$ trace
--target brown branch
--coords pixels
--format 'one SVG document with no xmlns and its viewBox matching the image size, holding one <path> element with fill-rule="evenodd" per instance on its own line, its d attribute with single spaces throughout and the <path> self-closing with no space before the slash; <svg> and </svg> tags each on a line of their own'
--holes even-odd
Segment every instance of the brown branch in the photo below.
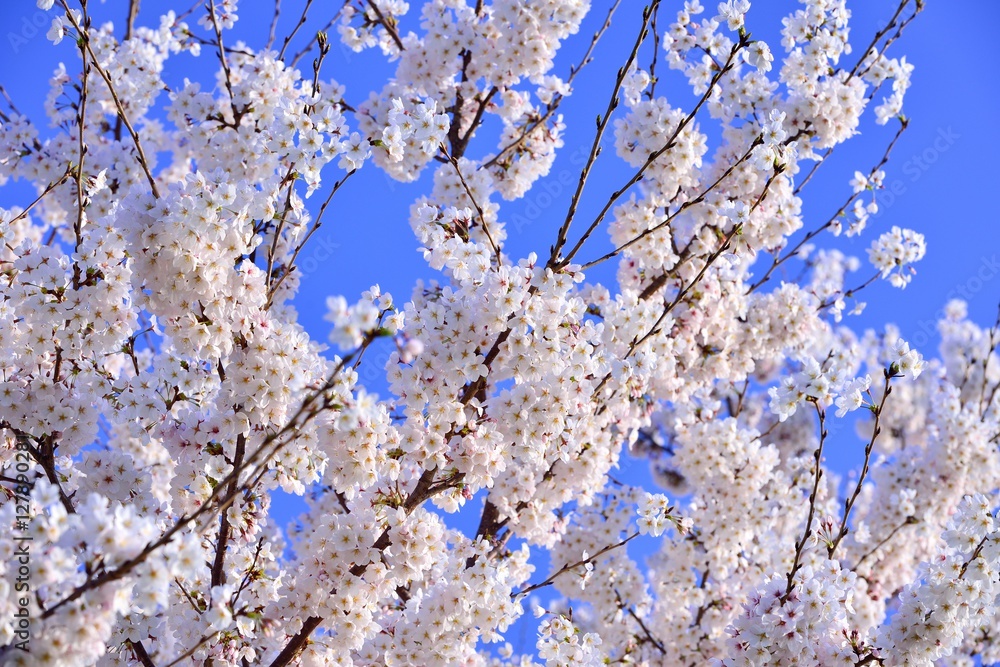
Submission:
<svg viewBox="0 0 1000 667">
<path fill-rule="evenodd" d="M 461 53 L 462 60 L 460 81 L 456 87 L 454 104 L 446 110 L 452 112 L 452 118 L 447 135 L 453 156 L 461 157 L 464 153 L 465 145 L 462 145 L 461 120 L 464 103 L 462 87 L 468 80 L 467 70 L 473 54 L 465 48 Z M 471 136 L 474 126 L 469 128 L 466 137 Z M 485 109 L 485 104 L 480 106 L 480 110 Z"/>
<path fill-rule="evenodd" d="M 657 27 L 657 22 L 659 5 L 653 9 L 650 26 L 653 37 L 653 53 L 649 70 L 650 84 L 650 88 L 646 94 L 649 100 L 655 99 L 655 89 L 657 81 L 656 72 L 657 61 L 660 45 L 660 39 Z"/>
<path fill-rule="evenodd" d="M 59 493 L 61 503 L 68 514 L 75 514 L 76 511 L 71 498 L 62 487 L 58 471 L 55 465 L 56 433 L 48 434 L 43 437 L 37 438 L 26 432 L 16 428 L 5 421 L 0 423 L 0 430 L 5 429 L 12 431 L 17 439 L 26 446 L 30 455 L 42 469 L 47 480 L 56 487 Z M 33 439 L 38 445 L 31 445 Z"/>
<path fill-rule="evenodd" d="M 84 181 L 84 165 L 87 148 L 84 135 L 85 131 L 86 110 L 88 98 L 88 89 L 89 69 L 87 55 L 81 38 L 79 44 L 82 66 L 79 105 L 77 112 L 77 125 L 79 162 L 75 173 L 77 201 L 77 214 L 73 229 L 75 238 L 74 251 L 78 253 L 82 240 L 82 232 L 85 202 Z M 79 262 L 73 261 L 73 282 L 74 288 L 79 288 L 80 276 Z M 90 27 L 85 2 L 81 7 L 83 24 L 85 28 Z"/>
<path fill-rule="evenodd" d="M 454 148 L 452 153 L 459 156 L 463 155 L 469 143 L 474 132 L 481 123 L 484 113 L 495 95 L 499 92 L 499 87 L 493 86 L 478 106 L 475 114 L 469 127 L 461 137 L 458 137 L 457 144 L 453 144 Z"/>
<path fill-rule="evenodd" d="M 306 0 L 305 5 L 298 21 L 294 27 L 284 39 L 282 47 L 278 55 L 278 60 L 283 60 L 285 52 L 289 44 L 301 27 L 306 23 L 307 15 L 313 0 Z M 277 14 L 277 7 L 276 9 L 275 21 Z"/>
<path fill-rule="evenodd" d="M 377 17 L 377 23 L 381 24 L 390 36 L 400 52 L 406 49 L 394 25 L 394 20 L 390 22 L 380 9 L 374 0 L 367 0 L 368 4 L 372 9 Z"/>
<path fill-rule="evenodd" d="M 276 38 L 276 32 L 278 21 L 281 11 L 281 0 L 275 0 L 274 10 L 268 33 L 268 39 L 265 46 L 265 50 L 270 50 L 272 47 Z"/>
<path fill-rule="evenodd" d="M 903 11 L 910 2 L 910 0 L 902 0 L 898 6 L 894 14 L 887 25 L 876 33 L 867 48 L 860 53 L 859 59 L 849 73 L 847 83 L 856 75 L 857 75 L 865 60 L 881 39 L 897 26 L 897 22 Z M 916 0 L 916 8 L 912 15 L 905 20 L 899 27 L 895 35 L 892 36 L 883 47 L 880 54 L 885 51 L 891 43 L 897 39 L 901 34 L 906 25 L 911 21 L 922 11 L 924 4 L 924 0 Z M 860 73 L 868 72 L 867 69 Z"/>
<path fill-rule="evenodd" d="M 295 180 L 292 176 L 295 166 L 294 162 L 288 166 L 286 174 L 277 188 L 278 192 L 287 185 L 287 190 L 284 207 L 275 227 L 267 254 L 264 276 L 266 285 L 270 285 L 274 266 L 274 259 L 280 237 L 288 216 L 293 207 L 294 184 Z M 261 231 L 267 230 L 271 224 L 271 220 L 261 226 Z"/>
<path fill-rule="evenodd" d="M 998 387 L 1000 387 L 1000 383 L 997 383 L 993 388 L 987 401 L 986 392 L 988 384 L 988 377 L 987 373 L 989 361 L 993 356 L 1000 338 L 997 337 L 997 333 L 1000 328 L 1000 304 L 998 304 L 998 311 L 995 323 L 989 330 L 989 348 L 982 358 L 982 381 L 979 394 L 979 410 L 981 414 L 981 421 L 985 421 L 986 416 L 992 403 Z"/>
<path fill-rule="evenodd" d="M 202 646 L 210 640 L 218 635 L 218 633 L 214 632 L 213 633 L 202 636 L 197 643 L 182 654 L 164 666 L 165 667 L 174 667 L 185 660 L 192 655 Z"/>
<path fill-rule="evenodd" d="M 23 218 L 47 195 L 60 185 L 67 181 L 73 172 L 73 165 L 68 165 L 66 170 L 60 178 L 50 184 L 20 213 L 9 221 L 9 225 Z"/>
<path fill-rule="evenodd" d="M 225 557 L 230 536 L 230 525 L 228 511 L 221 513 L 220 522 L 216 543 L 216 551 L 211 573 L 211 587 L 224 585 L 226 580 L 225 565 Z M 241 467 L 245 455 L 246 443 L 245 435 L 241 433 L 237 437 L 233 465 L 234 469 Z M 227 496 L 236 498 L 238 487 L 238 477 L 230 479 Z"/>
<path fill-rule="evenodd" d="M 311 616 L 304 621 L 303 626 L 300 630 L 284 647 L 281 651 L 270 664 L 270 667 L 283 667 L 292 662 L 305 647 L 311 635 L 319 626 L 322 623 L 323 619 L 319 617 Z"/>
<path fill-rule="evenodd" d="M 616 588 L 614 591 L 618 604 L 619 608 L 625 611 L 637 622 L 644 634 L 647 640 L 651 643 L 658 649 L 660 653 L 665 655 L 667 651 L 663 643 L 655 638 L 642 619 L 637 614 L 631 606 L 625 604 L 618 590 Z"/>
<path fill-rule="evenodd" d="M 748 288 L 746 294 L 750 294 L 768 281 L 775 270 L 790 258 L 796 256 L 801 248 L 813 238 L 831 226 L 850 206 L 862 193 L 852 193 L 845 202 L 824 224 L 809 232 L 790 250 L 780 257 L 776 255 L 771 265 L 762 277 Z M 882 168 L 888 161 L 894 147 L 902 134 L 908 126 L 908 120 L 901 119 L 901 124 L 877 165 L 870 170 L 869 177 Z"/>
<path fill-rule="evenodd" d="M 797 185 L 793 191 L 793 196 L 797 196 L 813 177 L 820 167 L 831 155 L 834 149 L 830 148 L 819 158 L 821 159 L 815 161 L 804 179 Z"/>
<path fill-rule="evenodd" d="M 237 109 L 232 82 L 231 70 L 229 66 L 221 29 L 218 23 L 215 6 L 215 0 L 208 0 L 208 7 L 210 20 L 216 37 L 217 51 L 224 74 L 224 81 L 226 89 L 230 99 L 230 105 L 233 115 L 233 129 L 238 131 L 242 115 L 247 110 L 241 111 Z"/>
<path fill-rule="evenodd" d="M 137 154 L 138 161 L 149 183 L 153 196 L 158 199 L 160 195 L 137 133 L 130 122 L 110 76 L 100 65 L 91 45 L 88 33 L 82 28 L 75 15 L 68 6 L 66 0 L 59 0 L 65 11 L 66 17 L 77 32 L 84 47 L 90 56 L 93 68 L 99 73 L 107 86 L 120 118 L 133 141 Z"/>
<path fill-rule="evenodd" d="M 688 209 L 703 202 L 708 195 L 733 173 L 736 168 L 750 157 L 756 147 L 762 143 L 762 139 L 758 136 L 744 154 L 734 163 L 728 167 L 722 175 L 696 197 L 682 203 L 674 213 L 670 214 L 664 219 L 608 253 L 597 259 L 586 263 L 581 267 L 585 270 L 612 258 L 641 240 L 667 226 L 679 215 Z"/>
<path fill-rule="evenodd" d="M 503 263 L 500 249 L 493 237 L 486 222 L 484 211 L 474 196 L 467 182 L 462 173 L 457 159 L 452 155 L 450 155 L 445 147 L 441 144 L 440 149 L 450 163 L 454 168 L 463 187 L 474 207 L 479 217 L 480 224 L 494 252 L 498 267 L 502 266 Z"/>
<path fill-rule="evenodd" d="M 959 579 L 963 579 L 967 571 L 969 565 L 975 560 L 980 557 L 982 550 L 986 543 L 992 538 L 993 533 L 988 532 L 979 542 L 974 549 L 969 559 L 963 563 L 959 575 Z"/>
<path fill-rule="evenodd" d="M 125 31 L 123 41 L 128 41 L 132 35 L 140 6 L 140 0 L 129 0 L 128 12 Z"/>
<path fill-rule="evenodd" d="M 650 330 L 641 338 L 629 345 L 628 357 L 646 340 L 659 332 L 659 326 L 667 316 L 700 281 L 707 271 L 730 246 L 732 239 L 741 232 L 740 226 L 734 226 L 727 235 L 723 237 L 723 241 L 719 248 L 707 258 L 704 265 L 692 280 L 682 288 L 673 301 L 668 305 Z M 772 183 L 783 170 L 777 166 L 750 209 L 750 216 L 757 209 L 766 196 Z"/>
<path fill-rule="evenodd" d="M 291 663 L 306 646 L 312 633 L 323 623 L 324 618 L 316 616 L 310 616 L 303 623 L 303 627 L 289 641 L 270 664 L 270 667 L 283 667 Z M 425 470 L 414 489 L 403 503 L 403 509 L 409 514 L 435 493 L 432 491 L 433 485 L 434 470 Z M 377 551 L 381 551 L 387 548 L 391 543 L 389 536 L 388 529 L 385 529 L 371 547 Z M 357 564 L 351 568 L 350 573 L 356 577 L 362 577 L 370 564 Z M 438 490 L 444 490 L 443 486 Z"/>
<path fill-rule="evenodd" d="M 310 41 L 298 52 L 293 56 L 289 62 L 289 67 L 295 67 L 302 57 L 311 50 L 313 46 L 318 40 L 320 34 L 326 34 L 329 30 L 338 20 L 343 10 L 342 8 L 333 16 L 321 30 L 314 34 Z"/>
<path fill-rule="evenodd" d="M 639 532 L 634 532 L 622 540 L 614 544 L 605 547 L 596 553 L 573 563 L 564 565 L 543 581 L 529 586 L 519 591 L 511 593 L 510 598 L 516 599 L 524 596 L 531 592 L 551 585 L 558 577 L 567 572 L 577 568 L 591 563 L 601 556 L 626 544 L 638 536 Z"/>
<path fill-rule="evenodd" d="M 817 413 L 819 421 L 820 440 L 813 456 L 816 468 L 813 485 L 809 498 L 809 506 L 805 530 L 800 540 L 796 541 L 794 558 L 792 567 L 787 575 L 786 591 L 781 600 L 786 600 L 791 593 L 794 586 L 794 578 L 801 566 L 801 559 L 805 546 L 812 534 L 812 525 L 814 518 L 816 502 L 823 471 L 822 464 L 823 449 L 828 433 L 825 427 L 825 410 L 820 407 L 814 399 L 812 402 Z"/>
<path fill-rule="evenodd" d="M 270 286 L 268 298 L 265 309 L 270 307 L 277 290 L 285 279 L 295 268 L 295 261 L 305 245 L 314 233 L 319 229 L 322 224 L 322 218 L 333 197 L 340 188 L 357 170 L 351 170 L 341 179 L 336 182 L 328 196 L 321 206 L 314 223 L 304 238 L 296 247 L 291 257 L 285 270 L 274 285 Z"/>
<path fill-rule="evenodd" d="M 128 641 L 128 644 L 136 658 L 144 667 L 155 667 L 155 665 L 141 642 Z"/>
<path fill-rule="evenodd" d="M 853 571 L 857 571 L 863 563 L 877 552 L 880 548 L 884 546 L 903 528 L 909 525 L 913 525 L 920 522 L 914 516 L 909 516 L 903 523 L 898 525 L 891 530 L 889 534 L 864 554 L 860 558 L 853 568 L 849 568 Z"/>
<path fill-rule="evenodd" d="M 243 472 L 260 461 L 255 479 L 259 480 L 268 470 L 269 463 L 284 447 L 295 439 L 296 432 L 321 412 L 329 408 L 332 404 L 324 395 L 331 389 L 353 355 L 348 355 L 339 362 L 324 384 L 304 399 L 302 403 L 283 428 L 266 436 L 260 446 L 244 460 L 243 465 L 235 468 L 214 487 L 210 494 L 194 512 L 182 516 L 159 538 L 145 547 L 140 553 L 117 566 L 87 580 L 41 614 L 42 619 L 49 618 L 60 608 L 78 599 L 88 591 L 127 576 L 134 568 L 145 561 L 153 552 L 172 541 L 173 537 L 185 527 L 211 511 L 224 512 L 235 499 L 237 494 L 251 487 L 247 484 L 239 485 L 234 494 L 229 494 L 230 483 L 234 478 L 238 479 Z M 376 335 L 367 335 L 360 349 L 364 349 L 375 339 Z M 291 438 L 282 440 L 290 432 Z M 271 451 L 265 451 L 273 444 Z"/>
<path fill-rule="evenodd" d="M 841 298 L 850 298 L 865 288 L 871 285 L 881 274 L 881 272 L 876 272 L 875 274 L 863 283 L 847 290 L 843 293 Z M 823 310 L 832 306 L 836 303 L 837 299 L 838 298 L 834 297 L 825 301 L 819 305 L 818 310 Z"/>
</svg>

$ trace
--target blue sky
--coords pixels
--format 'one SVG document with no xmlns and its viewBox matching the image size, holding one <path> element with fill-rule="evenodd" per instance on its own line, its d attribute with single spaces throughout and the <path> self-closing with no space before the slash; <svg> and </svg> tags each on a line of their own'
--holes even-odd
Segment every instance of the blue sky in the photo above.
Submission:
<svg viewBox="0 0 1000 667">
<path fill-rule="evenodd" d="M 995 218 L 996 156 L 1000 154 L 1000 82 L 992 69 L 1000 59 L 1000 42 L 994 34 L 1000 22 L 1000 3 L 987 0 L 931 1 L 890 54 L 904 54 L 916 66 L 903 110 L 911 120 L 886 169 L 887 190 L 879 198 L 883 208 L 860 239 L 837 239 L 836 246 L 867 263 L 865 250 L 876 235 L 894 225 L 913 228 L 926 235 L 928 252 L 910 286 L 900 291 L 880 281 L 864 292 L 865 314 L 847 320 L 857 330 L 893 322 L 927 357 L 936 354 L 936 319 L 948 298 L 965 297 L 974 320 L 991 325 L 1000 295 L 1000 237 Z M 416 278 L 434 276 L 422 260 L 407 222 L 409 203 L 429 189 L 429 172 L 414 184 L 395 183 L 370 164 L 348 182 L 315 238 L 299 258 L 306 275 L 296 303 L 303 324 L 317 340 L 326 340 L 325 297 L 342 293 L 350 303 L 375 282 L 404 303 Z M 623 0 L 614 22 L 561 110 L 568 124 L 565 145 L 550 174 L 523 201 L 502 204 L 501 217 L 508 221 L 507 253 L 518 257 L 547 250 L 566 211 L 570 194 L 559 175 L 571 172 L 574 184 L 581 152 L 590 147 L 595 115 L 605 107 L 612 82 L 638 27 L 640 2 Z M 79 56 L 69 39 L 55 48 L 44 38 L 48 17 L 30 0 L 9 0 L 0 5 L 0 81 L 17 104 L 45 132 L 43 105 L 49 76 L 60 60 L 73 71 Z M 865 171 L 877 162 L 896 128 L 864 121 L 861 136 L 838 149 L 805 193 L 804 212 L 807 229 L 824 222 L 845 200 L 854 169 Z M 335 43 L 323 73 L 347 87 L 346 99 L 355 104 L 380 87 L 393 70 L 377 51 L 353 54 Z M 607 150 L 597 166 L 581 207 L 581 220 L 586 220 L 629 175 L 628 167 Z M 756 1 L 747 18 L 747 28 L 780 55 L 780 19 L 799 5 L 789 0 Z M 852 42 L 858 51 L 895 11 L 896 0 L 853 1 Z M 265 41 L 273 4 L 263 0 L 242 0 L 235 35 L 256 47 Z M 565 43 L 553 72 L 564 77 L 581 56 L 605 14 L 609 0 L 597 0 L 581 31 Z M 208 49 L 199 59 L 183 55 L 168 62 L 167 83 L 178 83 L 185 77 L 210 82 L 215 68 Z M 675 107 L 694 99 L 680 75 L 665 69 L 661 53 L 659 94 L 665 94 Z M 361 370 L 362 382 L 385 396 L 382 366 L 385 356 L 374 349 Z M 152 25 L 165 9 L 187 10 L 189 3 L 143 0 L 139 21 Z M 124 22 L 127 4 L 122 0 L 90 3 L 97 18 Z M 0 188 L 0 206 L 25 205 L 34 195 L 22 183 Z M 318 2 L 313 17 L 289 49 L 294 53 L 326 19 Z M 841 469 L 860 462 L 860 446 L 845 446 L 834 465 Z M 495 149 L 495 134 L 473 142 L 470 158 Z M 299 10 L 285 0 L 279 36 L 293 24 Z M 606 233 L 596 234 L 586 259 L 610 247 Z M 665 2 L 659 22 L 661 33 L 673 18 L 677 2 Z M 854 283 L 864 281 L 873 271 L 863 267 Z M 314 210 L 325 195 L 322 190 L 309 201 Z M 645 478 L 642 465 L 631 465 L 629 472 Z M 402 32 L 415 25 L 410 17 L 402 22 Z M 833 242 L 826 234 L 818 239 L 823 246 Z M 651 51 L 647 47 L 640 62 L 648 63 Z M 325 184 L 328 188 L 337 177 L 333 171 Z M 852 64 L 860 52 L 846 57 Z"/>
</svg>

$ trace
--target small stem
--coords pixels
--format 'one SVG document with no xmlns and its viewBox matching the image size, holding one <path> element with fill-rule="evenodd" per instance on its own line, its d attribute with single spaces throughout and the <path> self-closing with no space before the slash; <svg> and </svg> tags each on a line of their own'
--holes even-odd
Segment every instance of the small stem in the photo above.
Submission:
<svg viewBox="0 0 1000 667">
<path fill-rule="evenodd" d="M 551 585 L 558 577 L 567 572 L 576 568 L 587 565 L 606 553 L 625 545 L 640 534 L 636 532 L 630 535 L 619 542 L 605 547 L 596 553 L 592 555 L 571 564 L 564 565 L 558 570 L 543 581 L 529 586 L 519 591 L 511 593 L 511 598 L 516 599 L 524 596 L 531 592 Z"/>
<path fill-rule="evenodd" d="M 816 469 L 813 485 L 809 498 L 809 506 L 805 530 L 801 539 L 795 543 L 795 553 L 792 567 L 787 576 L 787 584 L 783 600 L 788 598 L 794 586 L 794 578 L 801 566 L 801 559 L 805 546 L 812 534 L 812 524 L 814 519 L 816 503 L 823 470 L 822 465 L 822 456 L 824 446 L 828 433 L 825 427 L 825 410 L 820 407 L 816 401 L 812 401 L 818 416 L 819 422 L 820 440 L 817 448 L 814 453 L 814 458 Z"/>
<path fill-rule="evenodd" d="M 306 0 L 305 5 L 298 21 L 291 31 L 284 39 L 282 47 L 278 55 L 278 60 L 283 60 L 285 52 L 289 44 L 301 27 L 306 23 L 307 15 L 313 0 Z M 276 7 L 276 15 L 278 10 Z M 310 42 L 311 47 L 312 42 Z"/>
<path fill-rule="evenodd" d="M 484 211 L 474 196 L 467 182 L 462 173 L 457 159 L 448 153 L 447 149 L 442 145 L 440 148 L 445 157 L 454 168 L 464 189 L 473 205 L 478 215 L 481 226 L 494 252 L 498 267 L 502 266 L 502 261 L 501 250 L 493 238 L 488 225 L 485 219 Z"/>
</svg>

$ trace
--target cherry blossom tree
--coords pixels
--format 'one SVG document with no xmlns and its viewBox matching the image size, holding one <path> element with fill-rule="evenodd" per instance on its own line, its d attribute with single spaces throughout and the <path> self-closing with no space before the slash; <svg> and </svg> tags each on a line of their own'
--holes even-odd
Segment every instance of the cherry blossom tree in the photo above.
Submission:
<svg viewBox="0 0 1000 667">
<path fill-rule="evenodd" d="M 951 302 L 940 325 L 940 359 L 927 361 L 892 328 L 856 333 L 848 326 L 860 291 L 879 279 L 906 288 L 926 248 L 919 232 L 895 227 L 874 233 L 864 262 L 825 244 L 831 235 L 864 235 L 892 148 L 908 124 L 902 108 L 913 67 L 892 52 L 923 0 L 903 0 L 879 32 L 849 41 L 845 0 L 807 0 L 784 20 L 780 46 L 753 39 L 748 0 L 718 4 L 568 0 L 357 0 L 276 7 L 271 32 L 254 45 L 232 40 L 237 0 L 209 0 L 144 26 L 131 0 L 126 25 L 97 22 L 89 0 L 37 0 L 52 18 L 48 38 L 74 44 L 78 60 L 54 72 L 46 102 L 49 131 L 10 106 L 0 113 L 0 183 L 21 180 L 36 188 L 35 200 L 0 212 L 0 526 L 0 662 L 6 665 L 484 665 L 966 665 L 999 662 L 1000 526 L 997 522 L 1000 325 L 986 330 L 968 320 L 964 303 Z M 434 280 L 417 282 L 404 303 L 375 286 L 362 295 L 329 297 L 330 349 L 305 332 L 291 303 L 303 279 L 299 258 L 359 169 L 379 170 L 402 182 L 432 173 L 433 186 L 411 206 L 409 224 Z M 568 123 L 559 112 L 612 20 L 631 26 L 617 76 L 609 82 L 568 205 L 535 255 L 507 253 L 504 202 L 522 198 L 550 171 Z M 823 221 L 801 214 L 812 177 L 868 113 L 883 127 L 884 157 L 843 184 L 844 204 Z M 378 49 L 396 67 L 391 79 L 350 94 L 323 71 L 335 40 L 352 50 Z M 854 478 L 840 478 L 823 456 L 834 425 L 857 425 L 866 442 Z M 215 87 L 165 85 L 163 72 L 193 56 L 213 63 Z M 366 349 L 392 345 L 381 401 L 358 380 Z M 567 73 L 555 57 L 591 9 L 603 22 Z M 647 457 L 658 488 L 643 488 L 616 472 L 624 456 Z M 278 525 L 270 509 L 290 493 L 308 508 L 294 527 Z M 630 176 L 609 186 L 589 178 L 598 160 L 623 160 Z M 514 647 L 508 628 L 535 615 L 538 641 Z M 292 34 L 276 35 L 278 13 L 302 13 Z M 310 38 L 298 29 L 323 11 L 326 28 Z M 590 283 L 598 266 L 618 267 L 609 284 Z M 448 518 L 472 514 L 479 528 L 463 533 Z M 653 544 L 644 563 L 627 546 L 635 540 Z M 670 103 L 685 86 L 697 97 L 690 107 Z M 591 217 L 580 204 L 584 191 L 602 202 Z M 795 282 L 778 280 L 789 265 L 803 269 Z M 616 156 L 600 156 L 603 138 L 613 138 Z"/>
</svg>

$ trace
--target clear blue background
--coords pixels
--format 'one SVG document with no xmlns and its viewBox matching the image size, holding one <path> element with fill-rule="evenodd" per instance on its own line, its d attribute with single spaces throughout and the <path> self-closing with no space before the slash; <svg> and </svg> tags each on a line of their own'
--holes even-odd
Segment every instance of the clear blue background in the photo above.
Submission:
<svg viewBox="0 0 1000 667">
<path fill-rule="evenodd" d="M 900 194 L 881 193 L 882 210 L 859 240 L 818 236 L 819 246 L 834 245 L 862 259 L 862 269 L 848 285 L 863 282 L 871 273 L 865 251 L 875 236 L 893 225 L 913 228 L 927 236 L 928 252 L 910 286 L 901 292 L 880 281 L 860 295 L 869 305 L 863 316 L 846 319 L 858 331 L 892 322 L 927 356 L 935 356 L 938 339 L 934 325 L 948 298 L 965 297 L 972 317 L 985 327 L 993 322 L 1000 293 L 1000 236 L 995 219 L 1000 126 L 996 121 L 1000 87 L 995 71 L 1000 55 L 995 26 L 1000 25 L 1000 2 L 932 0 L 889 54 L 906 56 L 916 67 L 903 110 L 911 120 L 886 169 L 886 184 Z M 296 302 L 304 326 L 317 340 L 326 340 L 325 296 L 343 293 L 350 303 L 376 282 L 404 303 L 416 278 L 434 275 L 423 262 L 407 221 L 410 202 L 429 189 L 429 169 L 417 183 L 398 184 L 369 164 L 338 195 L 321 228 L 299 260 L 307 274 Z M 637 32 L 641 3 L 623 0 L 612 25 L 561 110 L 568 122 L 564 146 L 551 171 L 522 201 L 502 204 L 501 219 L 531 222 L 521 227 L 508 223 L 506 252 L 516 257 L 547 252 L 568 205 L 568 188 L 555 195 L 560 174 L 569 170 L 575 179 L 580 159 L 592 142 L 595 115 L 604 110 L 614 77 Z M 0 3 L 0 80 L 21 110 L 46 134 L 43 104 L 50 74 L 60 60 L 76 72 L 79 54 L 70 39 L 54 48 L 44 37 L 50 17 L 28 0 Z M 845 200 L 855 168 L 865 172 L 879 160 L 896 126 L 877 127 L 867 115 L 859 136 L 838 149 L 804 193 L 806 230 L 823 223 Z M 394 70 L 376 49 L 358 55 L 343 48 L 331 30 L 333 47 L 322 74 L 347 86 L 346 100 L 355 105 L 381 86 Z M 583 201 L 575 234 L 631 172 L 607 145 Z M 850 2 L 853 54 L 844 57 L 849 67 L 874 33 L 895 12 L 896 0 Z M 225 37 L 230 45 L 240 38 L 256 49 L 265 43 L 274 5 L 263 0 L 241 0 L 237 27 Z M 780 18 L 800 6 L 788 0 L 755 2 L 746 20 L 750 33 L 768 42 L 780 60 Z M 565 42 L 553 73 L 563 76 L 577 63 L 606 14 L 609 0 L 596 0 L 579 33 Z M 187 76 L 211 87 L 217 63 L 209 46 L 198 59 L 185 54 L 168 60 L 166 81 L 173 88 Z M 689 108 L 694 99 L 679 73 L 668 70 L 660 52 L 657 91 L 675 106 Z M 832 466 L 842 471 L 859 464 L 863 446 L 847 428 L 828 451 Z M 388 350 L 370 352 L 361 371 L 362 383 L 385 396 L 382 366 Z M 329 18 L 327 3 L 315 3 L 310 19 L 288 50 L 294 54 Z M 128 9 L 125 0 L 89 3 L 97 20 L 113 20 L 120 31 Z M 190 4 L 143 0 L 138 24 L 157 25 L 159 15 L 170 8 L 182 13 Z M 26 205 L 35 195 L 22 182 L 0 188 L 0 206 Z M 489 124 L 472 143 L 470 158 L 496 149 L 495 124 Z M 297 19 L 301 4 L 285 0 L 277 34 L 284 35 Z M 520 650 L 533 645 L 533 619 L 520 624 L 511 636 Z M 579 258 L 590 260 L 611 247 L 602 229 Z M 659 14 L 659 33 L 666 30 L 680 3 L 667 1 Z M 625 475 L 640 483 L 648 480 L 644 465 L 626 461 Z M 420 0 L 414 0 L 400 32 L 416 29 Z M 277 503 L 278 517 L 289 517 L 299 510 L 298 503 Z M 590 275 L 590 279 L 611 280 L 613 266 Z M 308 201 L 314 212 L 325 195 L 325 188 Z M 652 50 L 650 39 L 639 60 L 647 67 Z M 332 168 L 325 182 L 327 189 L 340 173 Z M 702 128 L 714 126 L 705 113 Z M 207 38 L 192 18 L 189 24 Z M 308 71 L 309 58 L 299 64 Z"/>
</svg>

